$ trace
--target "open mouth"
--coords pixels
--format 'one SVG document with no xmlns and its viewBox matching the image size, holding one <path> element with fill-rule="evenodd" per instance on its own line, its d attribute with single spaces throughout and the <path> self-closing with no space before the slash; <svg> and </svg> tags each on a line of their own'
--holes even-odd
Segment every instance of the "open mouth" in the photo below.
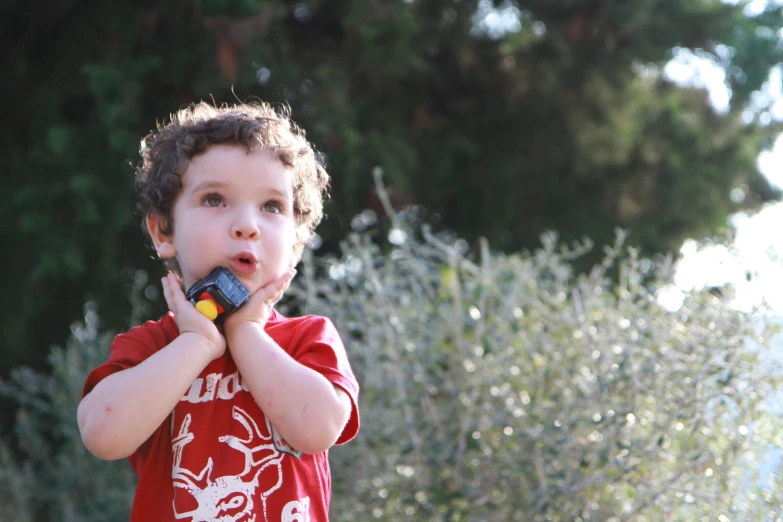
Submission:
<svg viewBox="0 0 783 522">
<path fill-rule="evenodd" d="M 231 258 L 230 267 L 233 271 L 245 274 L 250 274 L 258 270 L 259 264 L 257 258 L 252 253 L 246 252 L 242 252 Z"/>
<path fill-rule="evenodd" d="M 257 264 L 258 260 L 255 255 L 251 252 L 247 251 L 243 251 L 236 254 L 231 259 L 237 262 L 247 264 Z"/>
</svg>

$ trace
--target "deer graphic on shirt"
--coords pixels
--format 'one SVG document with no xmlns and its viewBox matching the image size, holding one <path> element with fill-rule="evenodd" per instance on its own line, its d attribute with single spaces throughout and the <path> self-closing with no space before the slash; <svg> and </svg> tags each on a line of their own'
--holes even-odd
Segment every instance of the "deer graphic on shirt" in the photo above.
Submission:
<svg viewBox="0 0 783 522">
<path fill-rule="evenodd" d="M 210 457 L 205 467 L 197 474 L 180 466 L 184 447 L 196 438 L 189 430 L 192 415 L 186 414 L 177 434 L 172 440 L 173 460 L 172 477 L 174 486 L 188 492 L 197 503 L 197 508 L 180 514 L 174 504 L 174 514 L 177 519 L 188 519 L 192 522 L 255 522 L 256 518 L 253 510 L 256 491 L 258 487 L 260 473 L 269 468 L 277 472 L 278 481 L 259 495 L 263 506 L 264 520 L 267 520 L 266 503 L 268 496 L 281 487 L 283 480 L 281 462 L 286 453 L 279 451 L 274 439 L 273 429 L 269 430 L 269 435 L 262 434 L 254 420 L 241 408 L 233 406 L 232 418 L 240 423 L 246 433 L 245 438 L 229 435 L 220 436 L 217 440 L 244 454 L 244 470 L 237 475 L 222 476 L 217 478 L 212 478 L 213 462 Z"/>
</svg>

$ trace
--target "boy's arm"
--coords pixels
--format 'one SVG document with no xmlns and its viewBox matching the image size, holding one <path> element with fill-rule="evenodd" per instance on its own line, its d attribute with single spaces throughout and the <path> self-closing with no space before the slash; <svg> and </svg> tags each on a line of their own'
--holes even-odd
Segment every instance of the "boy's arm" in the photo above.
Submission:
<svg viewBox="0 0 783 522">
<path fill-rule="evenodd" d="M 94 455 L 107 460 L 114 460 L 130 456 L 160 426 L 201 372 L 213 360 L 223 355 L 226 342 L 213 323 L 197 312 L 191 303 L 187 301 L 175 277 L 170 273 L 163 281 L 163 292 L 170 309 L 174 314 L 180 334 L 174 341 L 136 366 L 113 374 L 103 379 L 82 399 L 77 412 L 77 420 L 84 444 Z"/>
<path fill-rule="evenodd" d="M 209 349 L 196 333 L 189 332 L 178 337 L 168 345 L 134 367 L 114 373 L 101 381 L 82 400 L 78 408 L 77 419 L 83 442 L 89 451 L 98 457 L 107 460 L 115 460 L 130 456 L 163 422 L 203 369 L 212 360 Z"/>
<path fill-rule="evenodd" d="M 268 335 L 258 323 L 244 322 L 227 331 L 229 349 L 245 384 L 264 414 L 290 446 L 305 453 L 316 454 L 327 450 L 336 442 L 348 420 L 352 406 L 348 394 L 340 388 L 334 385 L 318 372 L 296 361 Z"/>
<path fill-rule="evenodd" d="M 225 324 L 226 341 L 243 381 L 265 415 L 290 446 L 305 453 L 318 454 L 330 448 L 338 439 L 349 418 L 352 407 L 351 400 L 346 392 L 333 384 L 318 372 L 296 361 L 265 332 L 264 327 L 272 306 L 282 297 L 296 271 L 292 269 L 252 294 L 248 303 L 227 318 Z"/>
</svg>

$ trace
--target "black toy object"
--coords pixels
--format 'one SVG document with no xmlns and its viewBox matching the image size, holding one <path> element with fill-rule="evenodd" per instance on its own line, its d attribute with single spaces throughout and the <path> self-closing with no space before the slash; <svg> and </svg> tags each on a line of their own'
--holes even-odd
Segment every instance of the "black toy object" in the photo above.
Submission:
<svg viewBox="0 0 783 522">
<path fill-rule="evenodd" d="M 198 311 L 211 320 L 218 322 L 245 304 L 249 299 L 249 291 L 227 267 L 217 267 L 209 275 L 193 284 L 186 294 L 187 299 L 193 303 Z"/>
</svg>

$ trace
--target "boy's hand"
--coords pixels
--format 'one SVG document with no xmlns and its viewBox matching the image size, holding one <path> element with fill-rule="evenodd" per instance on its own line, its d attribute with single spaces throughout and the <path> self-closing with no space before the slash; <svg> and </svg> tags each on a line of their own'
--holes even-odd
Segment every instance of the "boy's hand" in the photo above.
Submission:
<svg viewBox="0 0 783 522">
<path fill-rule="evenodd" d="M 265 325 L 272 307 L 280 300 L 289 286 L 291 281 L 296 273 L 295 269 L 291 268 L 279 277 L 263 287 L 255 291 L 250 297 L 248 302 L 225 319 L 225 330 L 227 337 L 230 337 L 230 332 L 242 323 L 255 323 L 259 325 L 263 328 Z"/>
<path fill-rule="evenodd" d="M 202 339 L 212 361 L 224 355 L 226 346 L 225 339 L 218 330 L 214 323 L 198 312 L 192 303 L 187 300 L 178 280 L 173 273 L 169 273 L 166 277 L 162 278 L 163 293 L 169 308 L 173 313 L 176 322 L 181 335 L 187 333 L 193 333 L 199 335 Z"/>
</svg>

